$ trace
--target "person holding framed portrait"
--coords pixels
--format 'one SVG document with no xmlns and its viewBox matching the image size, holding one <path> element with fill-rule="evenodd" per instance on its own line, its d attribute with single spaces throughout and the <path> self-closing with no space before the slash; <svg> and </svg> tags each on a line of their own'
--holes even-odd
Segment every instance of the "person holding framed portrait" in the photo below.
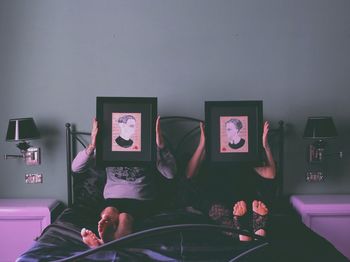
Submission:
<svg viewBox="0 0 350 262">
<path fill-rule="evenodd" d="M 160 127 L 160 117 L 156 118 L 155 139 L 156 137 L 157 153 L 156 170 L 148 166 L 133 167 L 129 166 L 105 167 L 106 177 L 106 182 L 103 193 L 105 201 L 102 210 L 98 224 L 98 236 L 90 230 L 83 228 L 81 234 L 84 243 L 93 248 L 99 246 L 104 243 L 117 239 L 131 233 L 133 230 L 134 219 L 138 219 L 151 213 L 155 205 L 155 173 L 159 173 L 164 177 L 168 179 L 173 179 L 177 171 L 176 160 L 165 144 L 162 135 Z M 76 173 L 82 173 L 88 168 L 96 164 L 95 154 L 96 144 L 96 138 L 99 130 L 97 120 L 94 118 L 92 123 L 91 142 L 87 148 L 79 152 L 72 162 L 72 171 Z M 130 115 L 124 115 L 117 118 L 117 122 L 121 131 L 119 141 L 121 148 L 128 148 L 133 143 L 132 138 L 135 132 L 135 118 Z"/>
<path fill-rule="evenodd" d="M 262 143 L 266 156 L 266 162 L 264 166 L 258 167 L 234 165 L 230 167 L 226 165 L 222 168 L 217 165 L 213 167 L 205 161 L 206 155 L 206 141 L 204 128 L 204 124 L 200 122 L 200 138 L 199 143 L 187 166 L 186 173 L 187 180 L 195 180 L 201 189 L 199 193 L 202 200 L 199 209 L 205 209 L 211 219 L 220 224 L 227 225 L 239 230 L 246 229 L 250 224 L 255 235 L 266 236 L 266 227 L 268 216 L 268 204 L 271 200 L 271 191 L 273 191 L 273 184 L 276 174 L 276 168 L 274 159 L 268 143 L 269 122 L 265 122 L 263 128 Z M 239 235 L 239 240 L 244 241 L 251 241 L 251 237 L 243 235 Z"/>
<path fill-rule="evenodd" d="M 115 140 L 115 143 L 119 146 L 124 148 L 128 148 L 132 147 L 134 143 L 133 138 L 135 134 L 136 126 L 136 119 L 133 115 L 129 114 L 125 114 L 125 115 L 120 116 L 117 121 L 120 130 L 120 134 L 118 136 Z"/>
</svg>

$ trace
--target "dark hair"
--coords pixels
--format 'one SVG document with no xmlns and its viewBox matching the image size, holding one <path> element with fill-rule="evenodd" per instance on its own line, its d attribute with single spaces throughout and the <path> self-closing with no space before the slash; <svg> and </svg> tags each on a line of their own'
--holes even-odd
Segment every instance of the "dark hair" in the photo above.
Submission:
<svg viewBox="0 0 350 262">
<path fill-rule="evenodd" d="M 131 115 L 124 115 L 120 117 L 117 122 L 119 123 L 123 123 L 126 124 L 128 120 L 132 119 L 136 121 L 135 117 Z"/>
<path fill-rule="evenodd" d="M 225 126 L 229 123 L 230 123 L 234 124 L 236 128 L 238 131 L 242 129 L 243 125 L 241 121 L 237 119 L 233 118 L 229 119 L 227 122 L 226 120 Z"/>
</svg>

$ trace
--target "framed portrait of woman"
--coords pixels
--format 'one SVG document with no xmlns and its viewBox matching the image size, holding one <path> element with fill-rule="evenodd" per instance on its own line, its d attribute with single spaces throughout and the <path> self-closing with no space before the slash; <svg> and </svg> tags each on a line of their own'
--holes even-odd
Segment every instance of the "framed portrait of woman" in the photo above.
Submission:
<svg viewBox="0 0 350 262">
<path fill-rule="evenodd" d="M 150 164 L 154 162 L 156 158 L 155 133 L 155 125 L 157 114 L 157 98 L 153 97 L 97 97 L 96 102 L 96 116 L 99 128 L 96 147 L 96 160 L 98 166 L 138 166 L 146 164 Z"/>
<path fill-rule="evenodd" d="M 262 101 L 205 101 L 205 123 L 207 143 L 206 142 L 207 160 L 211 163 L 216 164 L 239 165 L 260 165 L 262 162 L 262 151 L 263 105 Z"/>
</svg>

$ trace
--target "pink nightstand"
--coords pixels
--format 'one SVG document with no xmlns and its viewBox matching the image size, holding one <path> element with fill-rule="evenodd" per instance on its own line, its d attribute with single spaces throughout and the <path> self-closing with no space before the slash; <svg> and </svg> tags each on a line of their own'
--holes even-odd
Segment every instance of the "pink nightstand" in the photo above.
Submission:
<svg viewBox="0 0 350 262">
<path fill-rule="evenodd" d="M 61 205 L 59 201 L 51 199 L 0 199 L 0 226 L 1 238 L 4 240 L 0 246 L 1 261 L 5 262 L 9 261 L 13 262 L 22 253 L 29 249 L 34 242 L 35 238 L 39 236 L 45 227 L 49 225 L 52 221 L 52 214 L 57 212 Z"/>
<path fill-rule="evenodd" d="M 338 250 L 350 259 L 350 195 L 293 195 L 291 198 L 291 203 L 301 216 L 303 223 L 313 230 L 315 232 L 322 236 L 332 243 Z"/>
</svg>

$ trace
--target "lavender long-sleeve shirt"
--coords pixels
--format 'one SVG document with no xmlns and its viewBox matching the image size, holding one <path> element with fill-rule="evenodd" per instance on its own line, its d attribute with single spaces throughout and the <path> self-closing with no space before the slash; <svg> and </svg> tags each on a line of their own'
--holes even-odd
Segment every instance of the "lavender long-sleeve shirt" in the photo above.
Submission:
<svg viewBox="0 0 350 262">
<path fill-rule="evenodd" d="M 150 200 L 155 197 L 154 178 L 155 172 L 152 168 L 134 167 L 106 167 L 106 174 L 107 177 L 104 189 L 104 199 L 113 198 L 125 198 L 143 200 Z M 167 148 L 161 149 L 158 148 L 157 153 L 157 168 L 161 175 L 169 179 L 172 179 L 177 171 L 175 158 Z M 78 153 L 72 163 L 72 171 L 76 173 L 83 173 L 86 169 L 95 165 L 95 158 L 94 154 L 89 155 L 85 149 Z"/>
</svg>

